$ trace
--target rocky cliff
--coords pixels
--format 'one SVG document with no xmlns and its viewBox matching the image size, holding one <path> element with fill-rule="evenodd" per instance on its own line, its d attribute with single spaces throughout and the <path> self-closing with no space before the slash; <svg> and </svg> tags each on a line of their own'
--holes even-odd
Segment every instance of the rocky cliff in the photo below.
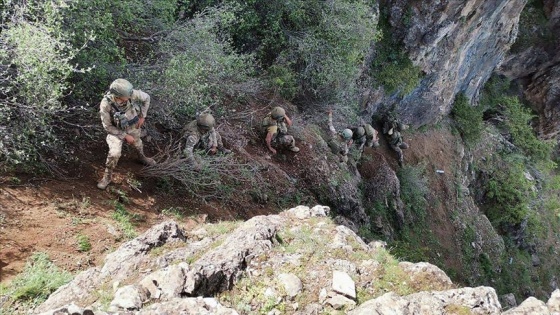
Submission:
<svg viewBox="0 0 560 315">
<path fill-rule="evenodd" d="M 431 264 L 400 262 L 387 253 L 382 242 L 365 243 L 353 232 L 344 226 L 334 224 L 328 217 L 329 208 L 321 206 L 312 207 L 299 206 L 276 215 L 260 216 L 233 225 L 207 224 L 184 231 L 177 222 L 169 221 L 159 224 L 137 238 L 124 244 L 106 258 L 103 266 L 92 268 L 77 275 L 73 281 L 54 292 L 48 300 L 34 310 L 34 314 L 288 314 L 315 314 L 319 313 L 354 314 L 551 314 L 560 311 L 560 290 L 555 291 L 547 304 L 531 297 L 519 306 L 503 313 L 495 290 L 489 287 L 457 288 L 443 271 Z"/>
<path fill-rule="evenodd" d="M 527 0 L 505 0 L 489 1 L 479 0 L 457 1 L 420 1 L 390 0 L 381 2 L 380 11 L 384 13 L 391 25 L 391 32 L 384 36 L 391 36 L 403 43 L 409 57 L 415 65 L 419 67 L 424 75 L 421 82 L 413 92 L 400 99 L 393 96 L 373 98 L 369 105 L 374 109 L 385 104 L 395 103 L 399 112 L 409 123 L 418 126 L 435 122 L 449 113 L 456 95 L 461 92 L 474 101 L 487 80 L 503 60 L 507 52 L 516 39 L 519 17 Z"/>
</svg>

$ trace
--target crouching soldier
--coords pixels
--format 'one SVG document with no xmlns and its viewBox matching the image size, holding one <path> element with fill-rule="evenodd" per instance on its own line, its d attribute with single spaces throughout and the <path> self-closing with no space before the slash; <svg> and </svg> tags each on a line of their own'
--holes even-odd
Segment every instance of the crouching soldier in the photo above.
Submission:
<svg viewBox="0 0 560 315">
<path fill-rule="evenodd" d="M 192 121 L 184 127 L 183 131 L 186 138 L 185 148 L 182 152 L 188 161 L 199 167 L 198 163 L 194 157 L 194 149 L 202 149 L 208 154 L 213 155 L 219 152 L 225 154 L 231 153 L 231 150 L 226 149 L 223 145 L 221 135 L 215 130 L 215 119 L 210 113 L 202 113 L 196 119 Z"/>
<path fill-rule="evenodd" d="M 339 157 L 340 161 L 344 163 L 348 161 L 348 156 L 349 149 L 353 142 L 352 138 L 353 134 L 352 130 L 347 128 L 340 132 L 337 132 L 333 125 L 332 118 L 332 110 L 328 110 L 328 123 L 330 135 L 330 139 L 327 143 L 333 153 Z"/>
<path fill-rule="evenodd" d="M 364 147 L 373 147 L 375 148 L 379 146 L 379 142 L 378 133 L 370 124 L 362 124 L 364 125 L 354 128 L 350 128 L 353 133 L 353 137 L 352 138 L 354 143 L 360 151 L 363 151 Z"/>
<path fill-rule="evenodd" d="M 403 166 L 404 157 L 401 149 L 408 149 L 408 144 L 403 141 L 401 133 L 404 130 L 408 129 L 408 126 L 402 123 L 396 118 L 391 115 L 385 117 L 383 125 L 383 133 L 385 136 L 389 145 L 397 154 L 399 166 Z"/>
<path fill-rule="evenodd" d="M 146 165 L 155 165 L 156 163 L 153 159 L 145 156 L 143 149 L 143 144 L 140 137 L 141 131 L 140 127 L 144 124 L 150 104 L 150 96 L 146 93 L 140 90 L 134 90 L 132 84 L 128 81 L 124 79 L 117 79 L 110 84 L 109 90 L 103 98 L 100 104 L 100 116 L 103 127 L 107 133 L 106 141 L 109 147 L 109 150 L 105 165 L 105 170 L 103 178 L 99 181 L 97 187 L 100 189 L 105 189 L 111 183 L 113 170 L 116 166 L 121 155 L 123 141 L 132 146 L 137 150 L 139 157 L 139 161 Z"/>
<path fill-rule="evenodd" d="M 293 136 L 287 134 L 287 127 L 292 125 L 292 121 L 287 115 L 282 107 L 275 107 L 263 120 L 261 125 L 266 135 L 265 140 L 267 148 L 274 154 L 278 153 L 275 148 L 282 149 L 287 149 L 293 152 L 299 152 L 300 149 L 295 145 L 295 140 Z"/>
</svg>

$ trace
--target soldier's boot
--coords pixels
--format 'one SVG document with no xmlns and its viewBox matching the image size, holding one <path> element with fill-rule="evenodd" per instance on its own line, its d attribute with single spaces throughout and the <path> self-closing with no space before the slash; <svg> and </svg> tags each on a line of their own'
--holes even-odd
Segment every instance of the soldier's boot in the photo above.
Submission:
<svg viewBox="0 0 560 315">
<path fill-rule="evenodd" d="M 233 153 L 232 152 L 232 151 L 222 146 L 220 146 L 216 149 L 218 149 L 218 153 L 219 152 L 226 155 L 227 154 Z"/>
<path fill-rule="evenodd" d="M 295 145 L 295 140 L 296 139 L 292 140 L 291 145 L 290 144 L 289 150 L 296 153 L 300 151 L 300 149 L 296 146 Z"/>
<path fill-rule="evenodd" d="M 98 188 L 103 190 L 111 183 L 112 179 L 112 169 L 106 168 L 104 174 L 103 178 L 98 182 L 97 186 Z"/>
</svg>

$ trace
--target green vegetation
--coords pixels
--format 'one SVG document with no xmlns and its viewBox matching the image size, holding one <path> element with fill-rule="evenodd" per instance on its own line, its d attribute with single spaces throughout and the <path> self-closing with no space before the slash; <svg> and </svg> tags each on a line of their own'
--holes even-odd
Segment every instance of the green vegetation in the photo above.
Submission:
<svg viewBox="0 0 560 315">
<path fill-rule="evenodd" d="M 92 247 L 88 236 L 83 234 L 79 234 L 77 237 L 78 249 L 79 251 L 83 252 L 87 252 L 92 249 L 90 248 Z"/>
<path fill-rule="evenodd" d="M 526 217 L 529 211 L 530 200 L 534 197 L 534 193 L 532 189 L 532 184 L 525 176 L 525 165 L 522 157 L 514 155 L 506 155 L 494 162 L 489 173 L 489 178 L 484 187 L 487 199 L 486 214 L 494 226 L 504 228 L 508 225 L 513 225 L 520 224 Z"/>
<path fill-rule="evenodd" d="M 135 215 L 131 214 L 127 211 L 122 203 L 117 201 L 113 204 L 115 204 L 115 212 L 113 212 L 112 218 L 118 223 L 121 230 L 124 234 L 125 238 L 128 240 L 132 239 L 137 236 L 137 233 L 134 226 L 133 220 L 138 219 Z"/>
<path fill-rule="evenodd" d="M 9 287 L 2 285 L 0 287 L 0 295 L 9 297 L 12 303 L 19 301 L 33 305 L 37 305 L 45 300 L 53 292 L 61 286 L 71 281 L 72 275 L 65 271 L 60 270 L 48 257 L 45 253 L 38 252 L 33 254 L 27 263 L 22 273 L 17 276 L 12 281 Z M 11 311 L 7 310 L 0 309 L 0 311 Z"/>
<path fill-rule="evenodd" d="M 486 115 L 500 122 L 500 127 L 504 129 L 511 137 L 512 143 L 525 153 L 528 157 L 532 158 L 534 162 L 550 160 L 551 153 L 555 144 L 538 139 L 530 123 L 535 116 L 531 112 L 531 110 L 521 103 L 517 96 L 510 96 L 510 82 L 504 78 L 496 77 L 492 77 L 486 85 L 481 97 L 481 104 L 486 110 Z"/>
<path fill-rule="evenodd" d="M 372 61 L 371 69 L 373 78 L 377 80 L 380 84 L 384 86 L 388 93 L 397 93 L 401 96 L 406 96 L 418 86 L 422 77 L 422 72 L 420 68 L 413 65 L 406 52 L 401 41 L 394 36 L 390 25 L 388 19 L 387 13 L 382 13 L 379 24 L 382 39 L 378 42 L 375 57 Z"/>
<path fill-rule="evenodd" d="M 473 144 L 479 141 L 484 127 L 483 122 L 483 114 L 481 106 L 471 106 L 468 101 L 467 97 L 462 93 L 459 93 L 456 97 L 451 113 L 456 123 L 460 133 L 466 144 Z"/>
</svg>

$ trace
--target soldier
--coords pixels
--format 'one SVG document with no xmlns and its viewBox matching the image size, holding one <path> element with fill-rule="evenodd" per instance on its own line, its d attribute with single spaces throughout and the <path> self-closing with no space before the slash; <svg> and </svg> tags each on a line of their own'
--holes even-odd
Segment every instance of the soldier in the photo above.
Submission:
<svg viewBox="0 0 560 315">
<path fill-rule="evenodd" d="M 379 146 L 378 132 L 369 124 L 362 124 L 364 125 L 354 128 L 350 128 L 353 133 L 353 140 L 356 145 L 361 152 L 364 147 L 373 147 L 375 148 Z"/>
<path fill-rule="evenodd" d="M 106 160 L 104 176 L 98 183 L 97 187 L 104 190 L 112 180 L 112 173 L 118 162 L 121 155 L 123 141 L 132 146 L 137 150 L 139 157 L 139 161 L 146 165 L 155 165 L 156 163 L 153 159 L 145 156 L 143 150 L 143 144 L 140 137 L 141 131 L 140 127 L 144 124 L 150 104 L 150 96 L 146 93 L 140 90 L 134 90 L 132 84 L 128 81 L 124 79 L 117 79 L 111 83 L 109 90 L 103 98 L 100 104 L 100 116 L 103 127 L 107 133 L 106 141 L 109 147 L 108 155 Z"/>
<path fill-rule="evenodd" d="M 286 115 L 285 110 L 281 107 L 275 107 L 263 120 L 261 126 L 266 134 L 265 141 L 268 149 L 274 154 L 277 152 L 275 148 L 286 148 L 293 152 L 299 152 L 300 149 L 295 145 L 295 140 L 293 136 L 287 134 L 287 127 L 292 125 L 291 119 Z"/>
<path fill-rule="evenodd" d="M 197 162 L 194 158 L 194 152 L 195 148 L 200 148 L 206 151 L 208 154 L 213 155 L 219 152 L 226 154 L 231 153 L 231 150 L 224 148 L 221 136 L 215 129 L 215 118 L 209 113 L 202 113 L 194 120 L 185 126 L 183 130 L 187 139 L 183 153 L 186 157 L 188 161 L 198 166 Z"/>
<path fill-rule="evenodd" d="M 388 114 L 384 119 L 383 128 L 383 132 L 391 148 L 397 153 L 399 166 L 403 166 L 404 159 L 402 149 L 407 149 L 409 144 L 403 142 L 401 132 L 409 127 L 402 123 L 396 118 L 392 115 Z"/>
<path fill-rule="evenodd" d="M 353 137 L 353 133 L 351 129 L 345 129 L 341 132 L 337 132 L 333 125 L 332 120 L 332 110 L 328 110 L 328 122 L 330 134 L 330 138 L 327 144 L 331 149 L 331 151 L 339 156 L 341 162 L 347 162 L 348 158 L 347 156 L 349 149 L 353 142 L 352 137 Z"/>
</svg>

